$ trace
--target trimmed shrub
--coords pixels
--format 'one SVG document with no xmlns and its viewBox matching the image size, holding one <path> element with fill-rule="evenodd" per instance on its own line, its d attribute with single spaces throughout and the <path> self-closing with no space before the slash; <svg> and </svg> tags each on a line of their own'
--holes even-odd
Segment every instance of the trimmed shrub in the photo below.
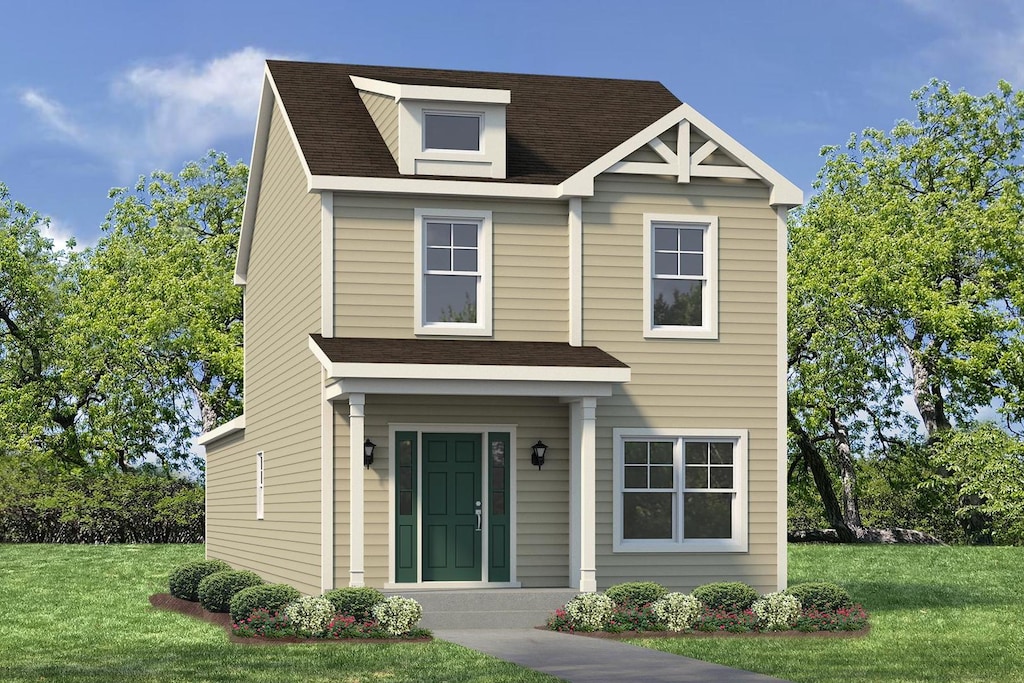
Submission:
<svg viewBox="0 0 1024 683">
<path fill-rule="evenodd" d="M 848 609 L 854 605 L 848 591 L 833 583 L 825 582 L 809 582 L 795 585 L 786 589 L 785 593 L 794 597 L 799 601 L 802 608 L 820 611 L 835 612 L 841 609 Z"/>
<path fill-rule="evenodd" d="M 604 628 L 611 616 L 615 605 L 610 598 L 603 594 L 593 593 L 583 593 L 572 598 L 565 606 L 565 612 L 573 629 L 579 631 L 596 631 Z"/>
<path fill-rule="evenodd" d="M 384 600 L 385 596 L 377 589 L 369 587 L 346 587 L 328 591 L 322 595 L 331 602 L 336 613 L 354 617 L 358 621 L 364 621 L 372 617 L 372 607 Z"/>
<path fill-rule="evenodd" d="M 327 599 L 321 596 L 314 597 L 310 596 L 303 596 L 287 605 L 284 610 L 291 623 L 305 635 L 316 636 L 325 631 L 335 614 L 332 603 Z"/>
<path fill-rule="evenodd" d="M 208 576 L 218 572 L 231 570 L 231 566 L 221 560 L 214 559 L 191 562 L 179 566 L 172 571 L 169 576 L 169 593 L 178 598 L 195 602 L 199 600 L 198 590 L 200 582 Z"/>
<path fill-rule="evenodd" d="M 290 603 L 299 599 L 302 595 L 298 590 L 288 584 L 262 584 L 244 588 L 233 596 L 230 601 L 230 614 L 234 622 L 239 622 L 249 617 L 258 609 L 262 609 L 269 613 L 279 612 Z"/>
<path fill-rule="evenodd" d="M 422 617 L 422 607 L 417 601 L 399 596 L 394 596 L 383 599 L 372 607 L 372 616 L 389 636 L 396 637 L 404 634 L 414 628 Z"/>
<path fill-rule="evenodd" d="M 702 585 L 692 591 L 692 596 L 700 601 L 711 610 L 723 610 L 729 612 L 739 613 L 749 608 L 759 597 L 757 591 L 748 585 L 740 582 L 717 582 Z"/>
<path fill-rule="evenodd" d="M 627 582 L 613 585 L 604 592 L 616 605 L 624 607 L 637 607 L 653 603 L 667 594 L 667 589 L 659 584 L 652 582 Z"/>
<path fill-rule="evenodd" d="M 0 457 L 0 543 L 203 543 L 204 537 L 205 513 L 204 509 L 205 493 L 202 486 L 192 482 L 147 474 L 98 471 L 54 474 Z"/>
<path fill-rule="evenodd" d="M 198 590 L 199 602 L 204 609 L 213 612 L 229 612 L 231 599 L 239 592 L 245 588 L 262 584 L 263 580 L 254 572 L 245 570 L 239 571 L 231 570 L 227 571 L 220 571 L 210 575 L 200 581 Z"/>
<path fill-rule="evenodd" d="M 759 628 L 763 630 L 784 630 L 792 628 L 801 613 L 801 605 L 798 599 L 783 592 L 773 592 L 765 595 L 753 603 L 751 609 L 757 617 Z"/>
</svg>

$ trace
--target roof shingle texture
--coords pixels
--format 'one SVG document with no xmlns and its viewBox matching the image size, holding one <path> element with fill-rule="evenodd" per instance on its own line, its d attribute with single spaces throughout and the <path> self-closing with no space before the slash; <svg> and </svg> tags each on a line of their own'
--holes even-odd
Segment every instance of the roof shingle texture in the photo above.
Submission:
<svg viewBox="0 0 1024 683">
<path fill-rule="evenodd" d="M 507 177 L 503 180 L 473 178 L 479 181 L 558 184 L 681 104 L 662 84 L 652 81 L 607 79 L 281 61 L 269 60 L 268 65 L 310 171 L 313 175 L 400 178 L 399 170 L 351 81 L 353 75 L 401 84 L 510 90 L 512 99 L 507 108 Z"/>
<path fill-rule="evenodd" d="M 391 363 L 414 364 L 523 366 L 609 368 L 627 368 L 627 365 L 597 347 L 587 346 L 574 347 L 566 343 L 479 340 L 352 338 L 327 338 L 312 333 L 311 337 L 333 363 Z"/>
</svg>

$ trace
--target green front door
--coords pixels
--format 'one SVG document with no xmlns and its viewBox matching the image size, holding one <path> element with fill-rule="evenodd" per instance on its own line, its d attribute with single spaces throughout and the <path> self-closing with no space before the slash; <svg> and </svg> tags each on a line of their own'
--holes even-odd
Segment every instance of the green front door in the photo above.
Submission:
<svg viewBox="0 0 1024 683">
<path fill-rule="evenodd" d="M 422 478 L 422 581 L 482 581 L 481 568 L 482 529 L 481 486 L 481 434 L 436 434 L 424 433 L 423 437 Z"/>
</svg>

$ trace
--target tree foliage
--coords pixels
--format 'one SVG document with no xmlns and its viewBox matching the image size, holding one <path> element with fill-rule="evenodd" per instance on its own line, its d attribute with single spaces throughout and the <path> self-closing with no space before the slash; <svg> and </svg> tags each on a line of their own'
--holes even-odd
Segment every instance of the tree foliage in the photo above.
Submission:
<svg viewBox="0 0 1024 683">
<path fill-rule="evenodd" d="M 60 469 L 115 465 L 125 471 L 156 459 L 167 472 L 190 463 L 192 437 L 240 413 L 242 382 L 242 292 L 231 283 L 248 171 L 244 164 L 230 164 L 223 154 L 212 153 L 200 162 L 188 163 L 178 175 L 157 171 L 129 188 L 112 190 L 113 204 L 97 247 L 83 252 L 57 250 L 39 231 L 47 220 L 12 199 L 0 185 L 0 401 L 0 452 L 36 458 Z"/>
<path fill-rule="evenodd" d="M 1021 309 L 1024 304 L 1024 251 L 1021 148 L 1024 141 L 1024 95 L 1001 82 L 998 91 L 980 97 L 950 90 L 949 85 L 935 81 L 912 95 L 917 107 L 916 121 L 900 121 L 889 134 L 872 128 L 852 137 L 845 148 L 826 148 L 814 198 L 792 221 L 790 237 L 790 383 L 791 475 L 812 474 L 830 523 L 850 541 L 862 523 L 858 512 L 855 458 L 872 452 L 885 457 L 894 445 L 923 437 L 932 446 L 954 427 L 969 425 L 977 411 L 997 401 L 1009 426 L 1024 416 Z M 983 540 L 985 520 L 976 515 L 963 516 L 974 540 Z M 913 403 L 916 415 L 904 408 L 904 397 Z M 841 477 L 839 502 L 833 472 Z M 964 486 L 959 495 L 974 495 Z"/>
</svg>

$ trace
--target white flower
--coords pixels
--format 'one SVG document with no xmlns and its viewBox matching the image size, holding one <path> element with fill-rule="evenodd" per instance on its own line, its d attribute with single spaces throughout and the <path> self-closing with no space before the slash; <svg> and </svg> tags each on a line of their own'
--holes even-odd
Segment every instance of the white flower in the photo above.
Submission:
<svg viewBox="0 0 1024 683">
<path fill-rule="evenodd" d="M 395 637 L 402 635 L 415 627 L 422 617 L 422 607 L 417 601 L 399 596 L 391 596 L 373 606 L 372 611 L 373 616 L 388 635 Z"/>
<path fill-rule="evenodd" d="M 766 595 L 754 602 L 751 609 L 757 617 L 759 627 L 764 630 L 783 630 L 791 628 L 800 613 L 800 601 L 793 596 L 780 592 L 773 592 Z"/>
<path fill-rule="evenodd" d="M 305 596 L 287 605 L 284 611 L 292 623 L 306 635 L 316 635 L 323 632 L 327 627 L 334 615 L 333 605 L 326 598 Z"/>
<path fill-rule="evenodd" d="M 703 605 L 699 600 L 690 595 L 672 591 L 652 604 L 652 611 L 660 622 L 664 623 L 669 630 L 677 632 L 687 630 L 701 613 Z"/>
<path fill-rule="evenodd" d="M 565 605 L 565 610 L 572 626 L 575 630 L 586 631 L 595 631 L 603 628 L 611 616 L 615 603 L 605 595 L 596 593 L 584 593 L 573 598 Z"/>
</svg>

